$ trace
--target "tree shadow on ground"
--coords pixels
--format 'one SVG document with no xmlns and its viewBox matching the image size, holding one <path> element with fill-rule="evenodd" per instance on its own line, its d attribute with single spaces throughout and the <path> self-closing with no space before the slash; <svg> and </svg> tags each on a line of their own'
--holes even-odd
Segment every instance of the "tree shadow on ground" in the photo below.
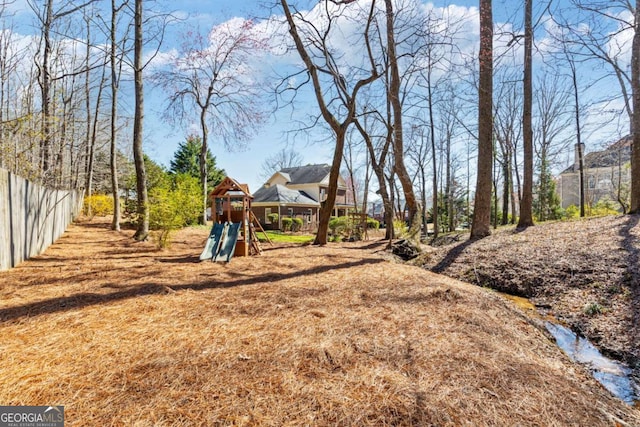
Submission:
<svg viewBox="0 0 640 427">
<path fill-rule="evenodd" d="M 345 249 L 371 250 L 383 250 L 387 248 L 389 243 L 389 239 L 383 239 L 381 240 L 377 240 L 371 241 L 365 245 L 361 246 L 360 245 L 351 247 L 349 246 L 344 246 Z"/>
<path fill-rule="evenodd" d="M 640 215 L 628 215 L 625 226 L 621 227 L 619 233 L 622 238 L 621 247 L 627 254 L 627 271 L 624 280 L 623 285 L 628 286 L 631 293 L 631 299 L 630 304 L 632 308 L 632 316 L 634 328 L 631 334 L 632 338 L 632 348 L 636 349 L 640 348 L 640 278 L 640 238 L 631 232 L 640 222 Z M 636 358 L 640 357 L 637 353 Z"/>
<path fill-rule="evenodd" d="M 69 311 L 102 304 L 121 301 L 140 296 L 166 294 L 174 291 L 187 290 L 200 291 L 219 288 L 227 288 L 276 282 L 288 279 L 301 277 L 307 275 L 315 275 L 341 269 L 348 269 L 359 266 L 384 262 L 380 259 L 367 259 L 358 261 L 319 266 L 304 270 L 285 273 L 270 272 L 256 276 L 229 281 L 222 281 L 208 280 L 203 282 L 168 286 L 156 283 L 146 283 L 125 289 L 120 285 L 109 283 L 104 284 L 102 288 L 123 289 L 113 292 L 104 294 L 98 293 L 80 293 L 69 296 L 51 298 L 46 300 L 0 309 L 0 322 L 7 322 L 22 318 Z"/>
<path fill-rule="evenodd" d="M 431 271 L 437 273 L 442 273 L 455 262 L 458 257 L 464 252 L 466 248 L 472 245 L 476 241 L 470 240 L 466 240 L 450 249 L 440 262 L 430 269 Z"/>
</svg>

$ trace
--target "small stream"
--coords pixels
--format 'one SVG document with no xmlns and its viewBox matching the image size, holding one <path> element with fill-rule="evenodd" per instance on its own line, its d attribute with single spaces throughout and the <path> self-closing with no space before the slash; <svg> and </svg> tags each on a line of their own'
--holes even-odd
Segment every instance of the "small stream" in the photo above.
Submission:
<svg viewBox="0 0 640 427">
<path fill-rule="evenodd" d="M 578 336 L 568 328 L 548 321 L 545 324 L 547 330 L 555 337 L 557 345 L 574 361 L 586 365 L 590 370 L 595 379 L 599 381 L 607 390 L 627 404 L 634 405 L 638 399 L 639 386 L 634 382 L 630 376 L 632 372 L 630 368 L 616 361 L 614 361 L 602 355 L 598 349 L 585 338 Z"/>
<path fill-rule="evenodd" d="M 568 328 L 553 322 L 546 320 L 545 327 L 554 337 L 558 346 L 574 361 L 587 366 L 596 380 L 600 382 L 609 392 L 629 405 L 640 406 L 640 385 L 631 378 L 632 370 L 624 364 L 610 359 L 602 355 L 599 350 L 584 337 L 580 337 Z M 536 308 L 528 299 L 507 294 L 498 293 L 514 303 L 524 311 L 539 318 L 541 317 Z"/>
</svg>

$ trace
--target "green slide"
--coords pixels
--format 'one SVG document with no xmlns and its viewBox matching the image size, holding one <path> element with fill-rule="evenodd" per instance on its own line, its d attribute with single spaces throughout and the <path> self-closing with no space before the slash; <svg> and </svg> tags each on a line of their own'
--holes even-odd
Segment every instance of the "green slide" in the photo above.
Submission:
<svg viewBox="0 0 640 427">
<path fill-rule="evenodd" d="M 218 252 L 220 248 L 221 243 L 224 238 L 225 233 L 227 228 L 227 224 L 215 223 L 212 228 L 208 239 L 204 249 L 199 257 L 200 261 L 207 260 L 211 260 Z"/>
<path fill-rule="evenodd" d="M 217 254 L 214 255 L 213 260 L 220 262 L 229 262 L 234 254 L 239 232 L 239 230 L 241 223 L 227 223 L 227 231 L 222 244 Z"/>
</svg>

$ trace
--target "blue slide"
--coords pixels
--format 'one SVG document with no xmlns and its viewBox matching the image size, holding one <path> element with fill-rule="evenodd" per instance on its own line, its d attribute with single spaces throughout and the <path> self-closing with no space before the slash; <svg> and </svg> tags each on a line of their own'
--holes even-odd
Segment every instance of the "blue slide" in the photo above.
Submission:
<svg viewBox="0 0 640 427">
<path fill-rule="evenodd" d="M 241 223 L 227 223 L 227 231 L 223 241 L 222 245 L 217 253 L 213 257 L 213 261 L 224 262 L 229 262 L 234 254 L 239 232 L 239 230 Z"/>
<path fill-rule="evenodd" d="M 213 259 L 219 251 L 223 239 L 227 229 L 227 224 L 215 223 L 212 228 L 208 239 L 204 249 L 199 257 L 200 261 Z"/>
</svg>

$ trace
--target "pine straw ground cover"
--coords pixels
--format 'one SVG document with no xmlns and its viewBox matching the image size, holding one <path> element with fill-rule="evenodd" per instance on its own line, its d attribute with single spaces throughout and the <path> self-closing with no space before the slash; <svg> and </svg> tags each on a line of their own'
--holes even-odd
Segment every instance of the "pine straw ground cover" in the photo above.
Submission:
<svg viewBox="0 0 640 427">
<path fill-rule="evenodd" d="M 65 235 L 43 254 L 0 276 L 0 405 L 65 405 L 67 426 L 351 425 L 524 426 L 640 426 L 640 412 L 612 397 L 580 367 L 570 363 L 552 341 L 516 307 L 486 290 L 387 259 L 380 241 L 312 246 L 268 246 L 261 257 L 234 258 L 230 264 L 196 262 L 208 233 L 205 229 L 181 230 L 170 250 L 158 251 L 149 243 L 133 243 L 130 231 L 115 234 L 107 229 L 107 220 L 73 224 Z"/>
</svg>

